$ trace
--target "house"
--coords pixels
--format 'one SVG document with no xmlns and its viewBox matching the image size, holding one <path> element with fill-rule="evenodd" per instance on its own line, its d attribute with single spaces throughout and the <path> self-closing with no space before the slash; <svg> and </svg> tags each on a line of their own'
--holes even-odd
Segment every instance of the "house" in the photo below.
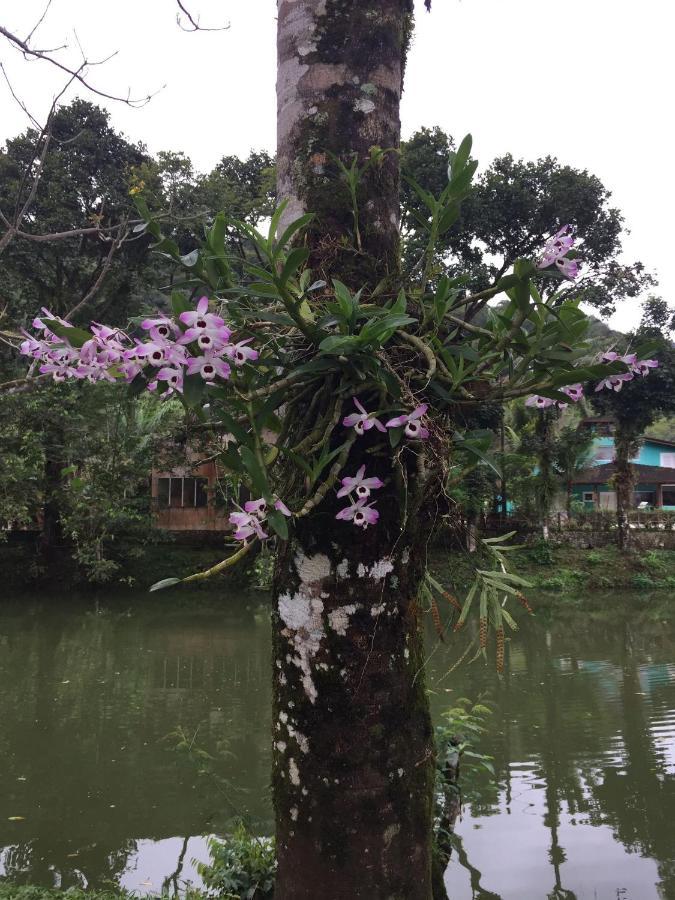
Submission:
<svg viewBox="0 0 675 900">
<path fill-rule="evenodd" d="M 219 532 L 232 530 L 228 520 L 228 509 L 221 499 L 222 493 L 219 489 L 219 474 L 214 460 L 199 461 L 189 450 L 186 454 L 185 465 L 173 466 L 169 469 L 153 468 L 151 475 L 151 492 L 154 527 L 173 532 Z"/>
<path fill-rule="evenodd" d="M 575 473 L 572 483 L 573 498 L 583 503 L 585 507 L 612 510 L 616 510 L 616 494 L 611 480 L 616 471 L 614 439 L 615 422 L 611 419 L 599 417 L 582 420 L 579 427 L 589 429 L 594 435 L 592 447 L 581 469 Z M 647 434 L 642 440 L 639 452 L 632 462 L 636 477 L 632 504 L 636 507 L 656 508 L 675 511 L 675 442 L 653 438 Z"/>
</svg>

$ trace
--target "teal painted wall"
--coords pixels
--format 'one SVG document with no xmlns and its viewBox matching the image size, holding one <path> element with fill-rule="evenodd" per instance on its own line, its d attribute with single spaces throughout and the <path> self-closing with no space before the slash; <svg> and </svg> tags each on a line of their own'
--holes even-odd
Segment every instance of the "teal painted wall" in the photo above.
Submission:
<svg viewBox="0 0 675 900">
<path fill-rule="evenodd" d="M 670 445 L 658 444 L 647 439 L 643 443 L 640 449 L 638 456 L 633 459 L 632 462 L 644 465 L 655 466 L 661 466 L 661 453 L 675 453 L 675 444 Z M 596 456 L 599 451 L 606 450 L 614 448 L 614 441 L 613 437 L 604 436 L 595 438 L 590 454 L 590 465 L 603 465 L 612 462 L 612 459 L 597 459 Z"/>
</svg>

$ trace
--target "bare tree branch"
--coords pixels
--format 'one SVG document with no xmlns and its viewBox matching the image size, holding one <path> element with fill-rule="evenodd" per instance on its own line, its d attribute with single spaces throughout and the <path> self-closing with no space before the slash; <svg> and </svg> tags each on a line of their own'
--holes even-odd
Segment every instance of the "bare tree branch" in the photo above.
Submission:
<svg viewBox="0 0 675 900">
<path fill-rule="evenodd" d="M 31 114 L 26 105 L 17 94 L 14 89 L 7 74 L 4 64 L 0 60 L 0 71 L 5 80 L 6 83 L 12 97 L 31 122 L 40 131 L 42 127 L 35 117 Z"/>
<path fill-rule="evenodd" d="M 129 106 L 137 108 L 146 105 L 157 92 L 141 98 L 132 98 L 129 94 L 125 97 L 109 93 L 98 88 L 85 78 L 83 72 L 92 65 L 100 65 L 112 57 L 96 62 L 84 59 L 78 68 L 71 68 L 51 55 L 55 50 L 63 48 L 36 49 L 1 25 L 0 26 L 0 35 L 4 36 L 9 42 L 13 46 L 23 54 L 26 59 L 40 59 L 48 62 L 68 74 L 94 94 L 106 99 L 124 103 Z"/>
<path fill-rule="evenodd" d="M 180 10 L 186 17 L 191 27 L 187 26 L 182 22 L 180 12 L 176 16 L 177 23 L 182 30 L 187 32 L 206 31 L 212 32 L 228 30 L 231 27 L 229 23 L 225 25 L 216 27 L 204 27 L 199 24 L 199 18 L 195 19 L 187 9 L 181 0 L 176 0 L 178 6 Z"/>
<path fill-rule="evenodd" d="M 118 233 L 111 242 L 110 250 L 101 268 L 99 275 L 81 300 L 68 312 L 64 318 L 67 321 L 71 321 L 72 317 L 86 306 L 94 297 L 100 288 L 110 268 L 115 254 L 121 246 L 128 234 L 128 220 L 117 228 Z"/>
<path fill-rule="evenodd" d="M 45 8 L 37 23 L 32 29 L 25 39 L 25 43 L 28 44 L 35 33 L 45 19 L 51 5 L 52 0 L 47 0 Z"/>
</svg>

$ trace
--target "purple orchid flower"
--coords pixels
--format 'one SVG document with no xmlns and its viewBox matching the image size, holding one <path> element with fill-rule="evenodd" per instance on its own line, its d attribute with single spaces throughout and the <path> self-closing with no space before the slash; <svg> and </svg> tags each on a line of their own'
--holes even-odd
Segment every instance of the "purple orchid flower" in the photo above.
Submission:
<svg viewBox="0 0 675 900">
<path fill-rule="evenodd" d="M 246 512 L 241 511 L 231 513 L 229 517 L 229 522 L 237 527 L 234 536 L 236 540 L 241 540 L 245 541 L 254 535 L 261 540 L 265 540 L 269 537 L 264 531 L 260 521 L 256 515 L 252 515 Z"/>
<path fill-rule="evenodd" d="M 186 311 L 180 314 L 179 319 L 184 324 L 190 329 L 198 332 L 217 329 L 224 326 L 224 321 L 220 316 L 208 312 L 209 300 L 207 296 L 202 296 L 199 300 L 195 311 Z"/>
<path fill-rule="evenodd" d="M 244 505 L 245 512 L 256 517 L 260 520 L 264 519 L 267 513 L 267 503 L 264 498 L 260 498 L 257 500 L 253 500 L 247 501 Z"/>
<path fill-rule="evenodd" d="M 609 389 L 619 393 L 624 383 L 633 380 L 634 376 L 632 373 L 623 373 L 625 374 L 607 376 L 605 379 L 601 380 L 595 388 L 595 392 L 598 392 L 604 389 Z"/>
<path fill-rule="evenodd" d="M 556 234 L 547 241 L 537 265 L 538 269 L 545 269 L 554 264 L 565 277 L 571 280 L 577 277 L 579 270 L 579 265 L 576 261 L 567 257 L 568 252 L 573 248 L 575 239 L 573 226 L 566 224 Z"/>
<path fill-rule="evenodd" d="M 428 408 L 427 404 L 423 404 L 415 408 L 410 414 L 406 414 L 390 419 L 386 424 L 386 428 L 391 428 L 405 426 L 405 432 L 406 436 L 412 439 L 425 439 L 429 437 L 429 430 L 418 421 L 425 415 Z"/>
<path fill-rule="evenodd" d="M 168 387 L 168 391 L 176 391 L 182 394 L 183 390 L 183 371 L 179 368 L 165 367 L 160 369 L 157 375 L 157 380 L 167 382 Z"/>
<path fill-rule="evenodd" d="M 561 388 L 562 393 L 566 394 L 572 402 L 577 402 L 584 396 L 583 384 L 578 383 L 573 385 L 569 385 Z"/>
<path fill-rule="evenodd" d="M 20 353 L 38 359 L 44 355 L 49 351 L 50 346 L 46 341 L 38 340 L 33 337 L 26 332 L 22 330 L 22 333 L 27 337 L 20 345 Z"/>
<path fill-rule="evenodd" d="M 232 333 L 230 329 L 223 325 L 218 327 L 201 329 L 196 328 L 189 328 L 178 342 L 181 346 L 196 342 L 199 348 L 204 351 L 222 351 L 226 346 Z"/>
<path fill-rule="evenodd" d="M 54 381 L 57 382 L 62 382 L 71 377 L 73 377 L 73 369 L 65 365 L 57 363 L 45 363 L 39 367 L 40 374 L 51 374 Z"/>
<path fill-rule="evenodd" d="M 152 340 L 157 341 L 170 340 L 176 329 L 175 323 L 166 316 L 145 319 L 141 323 L 141 328 L 149 332 Z"/>
<path fill-rule="evenodd" d="M 357 434 L 362 435 L 374 427 L 381 432 L 386 432 L 386 428 L 382 424 L 376 417 L 365 409 L 356 397 L 353 397 L 354 403 L 359 412 L 350 414 L 343 419 L 342 424 L 347 427 L 354 427 Z"/>
<path fill-rule="evenodd" d="M 338 498 L 344 497 L 354 491 L 359 499 L 365 499 L 369 497 L 372 489 L 377 489 L 383 486 L 383 482 L 377 477 L 365 477 L 365 465 L 362 465 L 359 469 L 354 477 L 346 477 L 342 479 L 342 486 L 337 493 Z"/>
<path fill-rule="evenodd" d="M 555 404 L 555 401 L 549 398 L 537 395 L 531 395 L 525 402 L 525 406 L 530 407 L 534 407 L 538 409 L 545 409 Z"/>
<path fill-rule="evenodd" d="M 341 510 L 336 514 L 335 518 L 339 520 L 352 521 L 354 525 L 365 529 L 371 524 L 376 524 L 379 518 L 379 512 L 375 509 L 373 503 L 366 505 L 365 498 L 358 500 L 348 507 Z"/>
<path fill-rule="evenodd" d="M 649 374 L 650 370 L 659 366 L 659 362 L 657 360 L 649 359 L 635 362 L 632 367 L 632 371 L 643 377 Z"/>
<path fill-rule="evenodd" d="M 241 366 L 250 361 L 255 361 L 259 356 L 259 352 L 248 346 L 247 345 L 254 339 L 250 338 L 238 342 L 225 348 L 226 355 L 233 361 L 236 366 Z"/>
<path fill-rule="evenodd" d="M 229 379 L 231 372 L 230 366 L 220 358 L 212 353 L 207 353 L 203 356 L 190 358 L 187 360 L 188 372 L 190 375 L 195 374 L 199 374 L 204 380 L 209 381 L 214 379 L 217 375 L 224 379 Z"/>
<path fill-rule="evenodd" d="M 275 509 L 280 512 L 287 517 L 292 517 L 293 514 L 283 501 L 277 498 L 274 504 Z"/>
<path fill-rule="evenodd" d="M 124 376 L 127 383 L 130 383 L 137 375 L 141 373 L 143 367 L 137 362 L 131 360 L 127 360 L 119 365 L 119 371 Z"/>
</svg>

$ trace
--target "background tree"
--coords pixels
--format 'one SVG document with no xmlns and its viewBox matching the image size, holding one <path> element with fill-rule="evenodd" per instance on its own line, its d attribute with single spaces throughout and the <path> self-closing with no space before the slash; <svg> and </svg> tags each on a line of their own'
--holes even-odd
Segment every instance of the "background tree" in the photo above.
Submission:
<svg viewBox="0 0 675 900">
<path fill-rule="evenodd" d="M 660 417 L 675 414 L 675 347 L 668 336 L 669 326 L 672 322 L 672 311 L 659 299 L 652 298 L 644 305 L 644 315 L 639 327 L 632 336 L 635 341 L 649 341 L 653 351 L 651 355 L 658 361 L 658 368 L 651 370 L 649 379 L 637 376 L 622 385 L 619 391 L 588 392 L 594 407 L 602 414 L 611 416 L 614 421 L 615 472 L 614 483 L 616 491 L 619 545 L 623 548 L 628 544 L 630 533 L 626 515 L 632 504 L 632 493 L 635 483 L 635 471 L 631 462 L 638 454 L 645 431 Z"/>
<path fill-rule="evenodd" d="M 593 433 L 588 429 L 580 429 L 578 423 L 562 426 L 555 437 L 553 451 L 553 467 L 561 480 L 565 490 L 566 508 L 568 519 L 572 517 L 572 488 L 574 475 L 588 465 L 588 455 L 593 443 Z"/>
<path fill-rule="evenodd" d="M 550 156 L 534 161 L 517 160 L 508 154 L 494 160 L 478 178 L 474 191 L 464 204 L 456 225 L 442 236 L 437 245 L 438 267 L 444 270 L 448 263 L 453 271 L 471 272 L 471 287 L 480 290 L 496 282 L 519 257 L 537 255 L 555 223 L 571 223 L 576 227 L 584 262 L 583 277 L 575 284 L 573 294 L 596 308 L 603 317 L 612 313 L 618 301 L 636 297 L 655 282 L 640 262 L 625 264 L 619 260 L 624 220 L 619 210 L 610 205 L 611 194 L 597 177 L 584 170 L 565 165 Z M 402 170 L 429 191 L 438 191 L 445 173 L 447 154 L 454 146 L 453 138 L 439 127 L 419 129 L 402 147 Z M 412 272 L 425 244 L 419 221 L 428 215 L 417 194 L 404 179 L 403 190 L 405 245 L 405 267 Z M 564 288 L 561 297 L 570 296 L 569 288 Z"/>
</svg>

